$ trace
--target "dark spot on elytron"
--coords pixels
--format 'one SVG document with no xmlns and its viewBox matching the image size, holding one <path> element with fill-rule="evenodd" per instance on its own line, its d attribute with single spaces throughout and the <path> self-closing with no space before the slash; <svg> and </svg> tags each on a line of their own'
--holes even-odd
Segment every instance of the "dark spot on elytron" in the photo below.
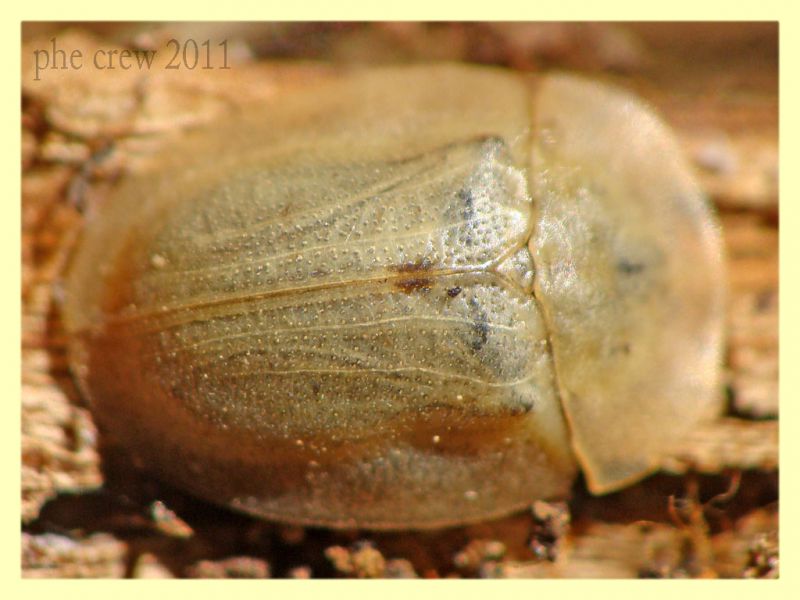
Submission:
<svg viewBox="0 0 800 600">
<path fill-rule="evenodd" d="M 462 188 L 457 193 L 458 197 L 464 204 L 464 209 L 461 214 L 466 221 L 470 221 L 475 217 L 474 204 L 474 197 L 471 189 L 467 188 Z"/>
<path fill-rule="evenodd" d="M 425 277 L 410 277 L 394 281 L 394 286 L 408 294 L 415 292 L 421 292 L 425 293 L 430 291 L 432 283 L 430 278 Z M 409 261 L 400 265 L 389 267 L 393 270 L 399 273 L 409 273 L 413 274 L 420 273 L 425 273 L 431 270 L 433 266 L 433 262 L 427 257 L 423 257 L 415 261 Z"/>
<path fill-rule="evenodd" d="M 472 227 L 471 223 L 474 219 L 475 215 L 474 206 L 474 197 L 471 189 L 467 188 L 460 188 L 457 194 L 458 198 L 464 203 L 464 208 L 461 215 L 467 224 L 466 236 L 463 243 L 467 246 L 474 246 L 474 240 L 472 234 Z"/>
<path fill-rule="evenodd" d="M 617 264 L 617 270 L 621 273 L 628 275 L 632 275 L 637 274 L 641 272 L 646 268 L 646 264 L 632 262 L 625 259 L 620 259 Z"/>
<path fill-rule="evenodd" d="M 415 261 L 409 261 L 400 265 L 391 267 L 393 270 L 399 273 L 417 273 L 430 271 L 433 266 L 433 262 L 427 257 L 423 257 Z"/>
<path fill-rule="evenodd" d="M 312 381 L 311 383 L 311 387 L 314 394 L 317 395 L 320 393 L 321 387 L 319 382 L 317 381 Z"/>
<path fill-rule="evenodd" d="M 523 394 L 512 392 L 512 395 L 507 400 L 503 407 L 506 416 L 517 417 L 525 415 L 533 411 L 535 407 L 535 400 L 528 394 Z"/>
<path fill-rule="evenodd" d="M 478 351 L 485 346 L 488 341 L 489 328 L 488 321 L 488 317 L 486 311 L 481 308 L 477 300 L 473 296 L 468 303 L 471 309 L 473 322 L 472 327 L 475 336 L 470 345 L 474 351 Z"/>
<path fill-rule="evenodd" d="M 613 355 L 618 354 L 622 354 L 626 355 L 630 354 L 631 349 L 629 343 L 623 343 L 618 345 L 617 345 L 612 348 L 610 354 Z"/>
<path fill-rule="evenodd" d="M 533 410 L 534 406 L 533 401 L 521 401 L 513 406 L 512 406 L 510 411 L 512 416 L 518 416 L 522 415 L 527 414 Z"/>
<path fill-rule="evenodd" d="M 454 287 L 447 290 L 447 295 L 452 298 L 454 298 L 460 294 L 462 290 L 462 288 L 458 286 Z"/>
<path fill-rule="evenodd" d="M 394 282 L 394 285 L 399 289 L 408 294 L 415 292 L 419 292 L 426 293 L 431 291 L 431 280 L 427 278 L 408 278 L 406 279 L 401 279 Z"/>
<path fill-rule="evenodd" d="M 484 321 L 475 321 L 473 328 L 478 337 L 472 342 L 472 346 L 473 350 L 478 351 L 488 342 L 488 337 L 489 329 L 488 324 Z"/>
</svg>

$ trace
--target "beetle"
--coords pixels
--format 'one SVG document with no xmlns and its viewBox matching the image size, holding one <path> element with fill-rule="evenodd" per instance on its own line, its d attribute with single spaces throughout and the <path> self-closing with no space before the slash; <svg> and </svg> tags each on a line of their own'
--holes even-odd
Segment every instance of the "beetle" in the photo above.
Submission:
<svg viewBox="0 0 800 600">
<path fill-rule="evenodd" d="M 309 525 L 395 529 L 444 527 L 504 515 L 540 499 L 565 497 L 580 467 L 593 494 L 616 490 L 646 475 L 700 422 L 718 414 L 724 292 L 719 227 L 673 135 L 649 107 L 625 91 L 573 75 L 556 73 L 530 78 L 498 69 L 444 64 L 368 69 L 277 97 L 260 108 L 187 134 L 160 152 L 156 168 L 128 179 L 86 224 L 66 279 L 63 315 L 69 338 L 70 365 L 104 433 L 159 476 L 205 499 L 269 519 Z"/>
</svg>

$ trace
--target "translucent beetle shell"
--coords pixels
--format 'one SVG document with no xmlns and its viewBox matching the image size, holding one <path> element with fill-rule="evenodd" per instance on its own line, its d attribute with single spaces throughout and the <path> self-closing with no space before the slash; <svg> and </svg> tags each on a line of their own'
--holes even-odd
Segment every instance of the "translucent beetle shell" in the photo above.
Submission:
<svg viewBox="0 0 800 600">
<path fill-rule="evenodd" d="M 595 494 L 617 489 L 653 469 L 686 432 L 717 411 L 722 322 L 720 232 L 673 136 L 653 113 L 627 93 L 569 75 L 551 75 L 532 80 L 498 70 L 445 65 L 383 69 L 348 75 L 312 90 L 283 96 L 260 111 L 192 135 L 163 153 L 156 171 L 127 181 L 87 225 L 67 279 L 64 317 L 70 336 L 71 365 L 103 431 L 156 473 L 197 495 L 269 519 L 334 527 L 427 528 L 472 521 L 508 513 L 541 498 L 566 496 L 579 465 Z"/>
</svg>

